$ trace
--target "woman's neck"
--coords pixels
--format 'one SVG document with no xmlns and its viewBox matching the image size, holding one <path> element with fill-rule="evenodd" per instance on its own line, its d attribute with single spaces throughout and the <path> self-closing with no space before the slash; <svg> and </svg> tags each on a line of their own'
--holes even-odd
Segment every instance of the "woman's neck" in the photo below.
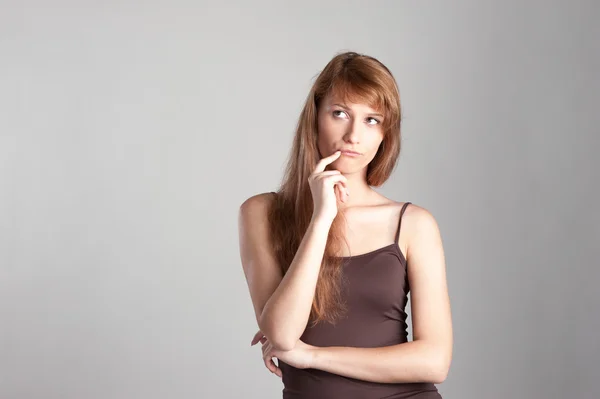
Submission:
<svg viewBox="0 0 600 399">
<path fill-rule="evenodd" d="M 368 203 L 370 198 L 372 198 L 373 190 L 366 182 L 366 175 L 362 176 L 360 172 L 353 174 L 343 174 L 347 179 L 346 186 L 350 194 L 349 196 L 346 196 L 346 202 L 340 202 L 340 208 L 346 208 Z"/>
</svg>

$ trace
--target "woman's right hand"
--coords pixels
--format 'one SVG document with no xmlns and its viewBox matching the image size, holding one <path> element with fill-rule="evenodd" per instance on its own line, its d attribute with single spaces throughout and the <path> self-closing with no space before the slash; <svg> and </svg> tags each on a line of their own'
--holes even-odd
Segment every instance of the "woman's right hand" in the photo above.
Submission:
<svg viewBox="0 0 600 399">
<path fill-rule="evenodd" d="M 342 152 L 338 151 L 333 154 L 320 160 L 311 174 L 308 179 L 310 189 L 312 194 L 314 206 L 312 220 L 324 220 L 331 223 L 338 213 L 337 203 L 338 197 L 341 202 L 345 202 L 349 193 L 346 186 L 347 178 L 337 170 L 333 170 L 325 171 L 326 166 L 336 160 Z"/>
</svg>

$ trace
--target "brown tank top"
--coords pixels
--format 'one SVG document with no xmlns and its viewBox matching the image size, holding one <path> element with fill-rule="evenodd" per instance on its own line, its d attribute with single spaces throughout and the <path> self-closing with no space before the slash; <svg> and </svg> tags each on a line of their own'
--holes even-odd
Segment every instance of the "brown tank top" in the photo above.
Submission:
<svg viewBox="0 0 600 399">
<path fill-rule="evenodd" d="M 344 298 L 348 308 L 348 314 L 334 325 L 327 322 L 320 322 L 314 327 L 307 326 L 300 339 L 304 342 L 314 346 L 383 347 L 407 342 L 408 337 L 405 308 L 408 300 L 409 284 L 407 275 L 406 260 L 398 245 L 402 215 L 410 202 L 406 202 L 401 210 L 394 243 L 385 246 L 363 254 L 343 257 Z M 282 373 L 284 399 L 334 399 L 338 398 L 351 399 L 355 398 L 366 399 L 384 398 L 389 399 L 412 398 L 427 399 L 442 398 L 433 383 L 379 383 L 351 378 L 317 369 L 299 369 L 277 360 Z"/>
</svg>

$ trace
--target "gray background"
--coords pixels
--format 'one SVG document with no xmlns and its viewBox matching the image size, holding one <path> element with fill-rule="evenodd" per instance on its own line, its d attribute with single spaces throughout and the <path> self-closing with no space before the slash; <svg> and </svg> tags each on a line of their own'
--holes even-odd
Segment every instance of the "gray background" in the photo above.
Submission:
<svg viewBox="0 0 600 399">
<path fill-rule="evenodd" d="M 374 1 L 283 2 L 219 5 L 168 1 L 24 2 L 13 0 L 0 3 L 0 391 L 1 399 L 138 398 L 281 398 L 282 382 L 262 365 L 260 347 L 248 345 L 257 328 L 238 253 L 237 210 L 242 201 L 253 194 L 277 189 L 299 112 L 314 77 L 337 51 L 353 50 L 377 57 L 392 70 L 402 91 L 404 147 L 399 166 L 380 192 L 399 201 L 411 201 L 429 209 L 437 219 L 444 239 L 455 336 L 453 363 L 447 380 L 438 387 L 444 398 L 591 398 L 599 396 L 598 292 L 600 235 L 598 138 L 600 88 L 599 7 L 595 1 Z"/>
</svg>

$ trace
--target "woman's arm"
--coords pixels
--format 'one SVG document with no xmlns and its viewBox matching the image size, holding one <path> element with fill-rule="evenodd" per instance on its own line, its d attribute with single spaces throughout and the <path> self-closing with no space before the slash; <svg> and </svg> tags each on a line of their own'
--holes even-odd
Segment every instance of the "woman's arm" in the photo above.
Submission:
<svg viewBox="0 0 600 399">
<path fill-rule="evenodd" d="M 370 348 L 333 346 L 329 347 L 312 347 L 314 355 L 310 367 L 313 368 L 348 377 L 367 381 L 383 383 L 404 383 L 425 382 L 440 383 L 444 381 L 447 372 L 444 365 L 436 360 L 439 358 L 436 348 L 424 341 L 418 340 L 385 347 Z"/>
<path fill-rule="evenodd" d="M 324 347 L 313 348 L 314 356 L 311 367 L 348 377 L 378 382 L 427 382 L 440 383 L 444 381 L 448 373 L 452 356 L 453 337 L 450 304 L 446 279 L 446 271 L 443 247 L 438 226 L 434 218 L 425 208 L 412 206 L 407 209 L 403 225 L 408 235 L 407 258 L 407 268 L 409 283 L 411 290 L 411 310 L 413 329 L 413 341 L 391 346 L 378 348 Z"/>
<path fill-rule="evenodd" d="M 323 219 L 316 219 L 311 222 L 288 270 L 284 277 L 272 251 L 267 214 L 272 195 L 267 193 L 250 197 L 241 205 L 238 216 L 240 256 L 254 308 L 259 328 L 275 348 L 282 350 L 291 350 L 299 339 L 307 325 L 331 222 Z"/>
</svg>

